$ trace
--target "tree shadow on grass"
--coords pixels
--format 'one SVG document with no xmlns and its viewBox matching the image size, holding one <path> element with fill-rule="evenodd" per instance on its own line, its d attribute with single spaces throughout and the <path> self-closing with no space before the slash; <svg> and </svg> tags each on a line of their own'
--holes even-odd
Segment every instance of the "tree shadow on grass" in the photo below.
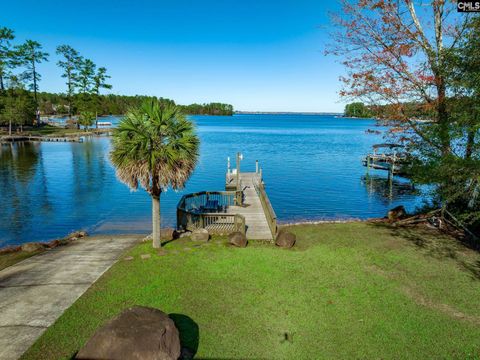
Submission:
<svg viewBox="0 0 480 360">
<path fill-rule="evenodd" d="M 451 259 L 456 261 L 461 268 L 471 274 L 473 278 L 480 280 L 480 253 L 463 242 L 452 237 L 436 229 L 432 229 L 422 225 L 407 227 L 395 227 L 385 223 L 372 223 L 369 225 L 388 230 L 391 236 L 407 240 L 428 255 L 438 259 Z"/>
</svg>

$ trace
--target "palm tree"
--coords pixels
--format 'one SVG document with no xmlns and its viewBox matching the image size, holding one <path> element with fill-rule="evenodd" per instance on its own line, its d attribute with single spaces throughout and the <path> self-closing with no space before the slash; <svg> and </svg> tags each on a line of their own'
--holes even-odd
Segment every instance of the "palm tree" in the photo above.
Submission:
<svg viewBox="0 0 480 360">
<path fill-rule="evenodd" d="M 137 190 L 139 184 L 152 196 L 152 203 L 153 248 L 161 247 L 160 236 L 160 196 L 162 191 L 169 187 L 176 189 L 183 188 L 194 169 L 198 159 L 199 145 L 199 140 L 195 133 L 193 124 L 188 121 L 177 106 L 170 104 L 162 104 L 156 99 L 144 101 L 140 107 L 130 110 L 114 131 L 113 136 L 113 147 L 110 155 L 112 162 L 116 168 L 116 176 L 133 190 Z"/>
</svg>

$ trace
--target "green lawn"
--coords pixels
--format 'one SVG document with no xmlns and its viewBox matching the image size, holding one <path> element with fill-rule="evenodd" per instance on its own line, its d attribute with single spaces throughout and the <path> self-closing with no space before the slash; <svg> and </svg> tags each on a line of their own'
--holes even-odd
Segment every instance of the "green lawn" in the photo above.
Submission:
<svg viewBox="0 0 480 360">
<path fill-rule="evenodd" d="M 48 125 L 44 125 L 40 127 L 31 126 L 25 127 L 23 133 L 18 133 L 21 135 L 55 135 L 62 136 L 71 134 L 80 133 L 82 130 L 72 129 L 65 129 L 65 128 Z M 0 129 L 0 134 L 7 135 L 8 133 L 8 129 L 4 127 L 4 128 Z M 13 131 L 12 135 L 17 135 L 16 131 Z"/>
<path fill-rule="evenodd" d="M 58 359 L 72 357 L 99 326 L 125 308 L 136 304 L 156 307 L 172 315 L 181 331 L 183 344 L 197 349 L 197 359 L 324 359 L 350 358 L 361 359 L 418 359 L 435 358 L 480 359 L 480 255 L 463 247 L 451 239 L 425 230 L 400 230 L 364 223 L 299 226 L 291 227 L 298 239 L 296 247 L 290 250 L 252 242 L 245 249 L 231 248 L 225 244 L 225 238 L 214 238 L 207 244 L 198 247 L 187 239 L 173 241 L 165 245 L 165 255 L 160 255 L 147 244 L 140 244 L 127 253 L 133 260 L 121 260 L 84 294 L 34 345 L 25 355 L 24 359 Z M 142 261 L 140 254 L 152 254 L 151 258 Z"/>
</svg>

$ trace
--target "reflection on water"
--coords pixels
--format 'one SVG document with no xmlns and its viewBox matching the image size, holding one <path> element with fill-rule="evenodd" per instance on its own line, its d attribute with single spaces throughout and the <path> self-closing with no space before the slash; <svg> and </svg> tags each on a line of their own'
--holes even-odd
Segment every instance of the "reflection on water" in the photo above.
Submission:
<svg viewBox="0 0 480 360">
<path fill-rule="evenodd" d="M 364 131 L 373 125 L 373 120 L 357 119 L 336 119 L 330 116 L 306 115 L 239 115 L 231 117 L 196 116 L 191 119 L 196 123 L 201 142 L 199 163 L 185 190 L 177 192 L 169 190 L 161 196 L 162 226 L 175 226 L 175 206 L 183 193 L 207 190 L 223 190 L 227 158 L 240 151 L 244 154 L 243 171 L 254 171 L 256 158 L 262 167 L 268 193 L 280 222 L 342 218 L 368 218 L 385 215 L 389 208 L 402 204 L 410 211 L 423 200 L 416 191 L 412 191 L 395 179 L 390 190 L 388 182 L 381 172 L 371 171 L 367 180 L 361 158 L 371 150 L 371 145 L 382 141 L 377 135 L 366 135 Z M 109 162 L 110 138 L 91 138 L 82 143 L 27 143 L 5 144 L 0 147 L 0 247 L 9 244 L 52 239 L 82 228 L 93 233 L 145 233 L 150 231 L 151 201 L 144 191 L 132 192 L 115 178 L 114 170 Z"/>
<path fill-rule="evenodd" d="M 420 192 L 412 183 L 405 179 L 398 177 L 394 177 L 390 181 L 387 176 L 375 175 L 370 175 L 368 174 L 361 177 L 361 181 L 367 190 L 368 194 L 377 198 L 381 202 L 389 206 L 393 201 L 413 196 L 420 195 Z"/>
<path fill-rule="evenodd" d="M 8 176 L 0 176 L 0 194 L 2 194 L 2 200 L 0 208 L 0 218 L 3 224 L 10 227 L 13 235 L 20 238 L 24 232 L 29 232 L 31 225 L 29 219 L 34 218 L 37 213 L 41 213 L 48 216 L 51 209 L 47 192 L 43 162 L 41 156 L 41 146 L 37 143 L 19 143 L 17 144 L 5 144 L 0 146 L 0 168 L 3 173 L 8 173 Z M 33 197 L 36 199 L 35 203 L 30 202 Z M 3 200 L 8 197 L 8 201 Z"/>
</svg>

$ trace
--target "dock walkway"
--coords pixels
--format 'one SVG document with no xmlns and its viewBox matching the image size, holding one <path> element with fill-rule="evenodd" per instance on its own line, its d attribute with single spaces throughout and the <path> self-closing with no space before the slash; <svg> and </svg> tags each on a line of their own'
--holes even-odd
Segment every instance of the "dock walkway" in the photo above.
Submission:
<svg viewBox="0 0 480 360">
<path fill-rule="evenodd" d="M 255 181 L 261 181 L 259 178 L 259 174 L 252 172 L 254 173 L 240 173 L 240 178 L 244 197 L 242 206 L 231 206 L 227 208 L 227 213 L 239 214 L 245 216 L 246 232 L 247 239 L 272 239 L 272 234 L 261 202 L 260 197 L 255 188 Z"/>
</svg>

